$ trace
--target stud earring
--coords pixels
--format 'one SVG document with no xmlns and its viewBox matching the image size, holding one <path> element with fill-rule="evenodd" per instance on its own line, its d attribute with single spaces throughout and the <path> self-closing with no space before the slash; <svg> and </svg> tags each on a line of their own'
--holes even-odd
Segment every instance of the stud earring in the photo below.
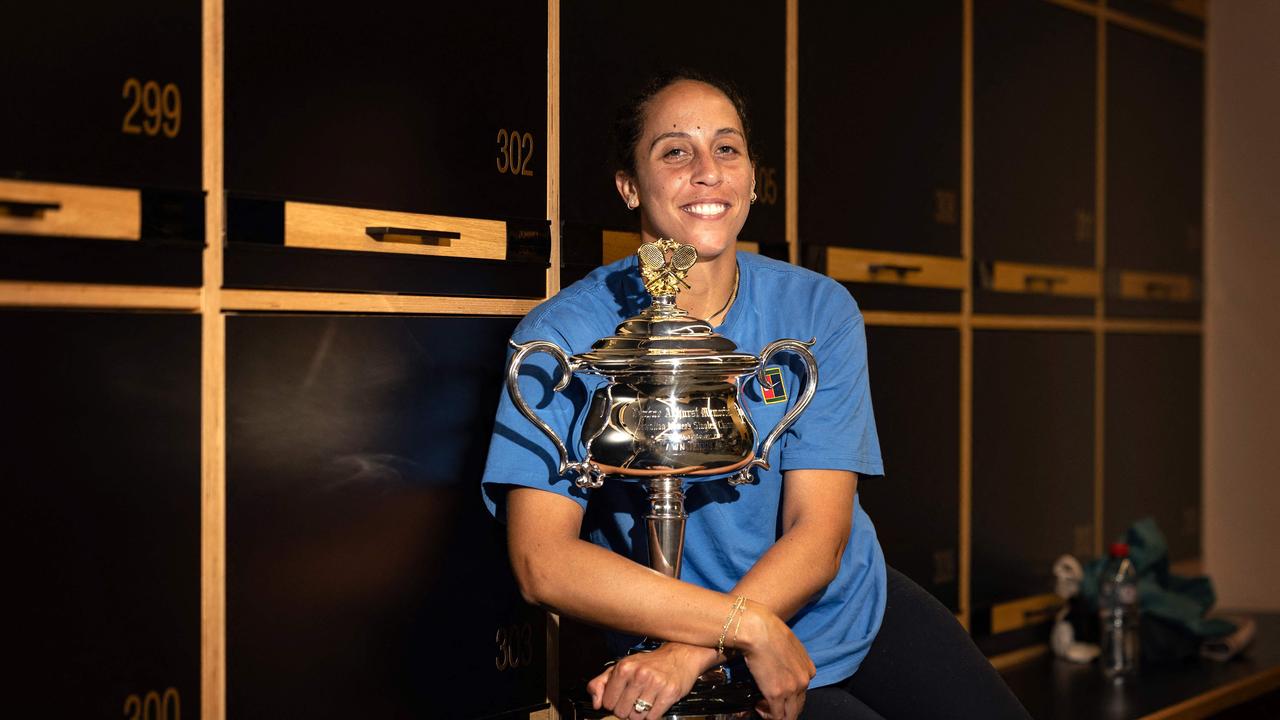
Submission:
<svg viewBox="0 0 1280 720">
<path fill-rule="evenodd" d="M 638 201 L 634 199 L 629 199 L 626 204 L 629 210 L 635 210 L 638 206 Z"/>
<path fill-rule="evenodd" d="M 753 189 L 750 196 L 750 204 L 755 204 L 758 198 L 758 197 L 754 189 Z"/>
</svg>

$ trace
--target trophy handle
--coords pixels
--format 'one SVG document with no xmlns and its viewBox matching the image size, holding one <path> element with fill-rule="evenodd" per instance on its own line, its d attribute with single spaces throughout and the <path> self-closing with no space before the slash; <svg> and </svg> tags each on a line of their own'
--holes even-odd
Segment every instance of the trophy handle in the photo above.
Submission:
<svg viewBox="0 0 1280 720">
<path fill-rule="evenodd" d="M 524 344 L 510 343 L 516 351 L 510 360 L 506 380 L 509 393 L 517 409 L 553 442 L 559 454 L 558 474 L 563 475 L 570 471 L 576 472 L 579 476 L 575 483 L 582 488 L 599 488 L 603 480 L 602 473 L 596 465 L 588 461 L 576 463 L 570 463 L 565 445 L 550 426 L 537 416 L 524 400 L 518 384 L 520 367 L 527 356 L 535 352 L 543 352 L 554 356 L 563 374 L 552 390 L 559 393 L 566 387 L 572 378 L 574 367 L 567 355 L 559 346 L 549 341 L 536 340 Z"/>
<path fill-rule="evenodd" d="M 760 467 L 766 469 L 770 468 L 768 458 L 772 446 L 782 434 L 793 424 L 796 419 L 807 407 L 816 391 L 818 382 L 818 369 L 816 360 L 809 348 L 814 345 L 816 338 L 807 342 L 791 339 L 780 339 L 769 344 L 761 351 L 761 364 L 756 376 L 758 382 L 762 387 L 766 381 L 764 373 L 769 359 L 779 352 L 785 350 L 790 350 L 800 356 L 805 363 L 807 379 L 804 391 L 798 401 L 784 416 L 764 440 L 756 457 L 731 480 L 731 484 L 741 484 L 751 482 L 751 468 Z"/>
</svg>

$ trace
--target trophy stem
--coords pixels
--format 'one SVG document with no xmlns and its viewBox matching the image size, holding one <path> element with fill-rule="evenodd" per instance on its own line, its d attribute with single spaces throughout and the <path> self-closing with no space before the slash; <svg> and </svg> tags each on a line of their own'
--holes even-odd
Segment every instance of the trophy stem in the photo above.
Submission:
<svg viewBox="0 0 1280 720">
<path fill-rule="evenodd" d="M 670 476 L 651 478 L 646 483 L 651 508 L 646 518 L 648 534 L 648 549 L 651 568 L 669 577 L 680 578 L 685 526 L 687 515 L 684 509 L 684 496 L 681 479 Z"/>
</svg>

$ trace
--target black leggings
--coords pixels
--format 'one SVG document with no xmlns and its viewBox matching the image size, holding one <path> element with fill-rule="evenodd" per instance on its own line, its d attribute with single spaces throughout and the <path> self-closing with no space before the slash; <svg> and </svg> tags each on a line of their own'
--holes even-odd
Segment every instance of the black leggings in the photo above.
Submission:
<svg viewBox="0 0 1280 720">
<path fill-rule="evenodd" d="M 889 567 L 887 571 L 887 601 L 883 623 L 864 661 L 853 676 L 832 685 L 809 690 L 801 720 L 902 720 L 946 718 L 1018 719 L 1029 720 L 1029 715 L 948 609 L 907 577 Z"/>
</svg>

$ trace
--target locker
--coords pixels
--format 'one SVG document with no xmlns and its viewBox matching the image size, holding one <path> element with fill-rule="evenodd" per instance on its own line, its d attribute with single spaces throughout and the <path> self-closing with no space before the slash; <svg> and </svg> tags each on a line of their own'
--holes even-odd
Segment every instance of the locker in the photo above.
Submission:
<svg viewBox="0 0 1280 720">
<path fill-rule="evenodd" d="M 543 704 L 546 678 L 544 614 L 521 602 L 506 559 L 504 531 L 482 506 L 479 485 L 502 377 L 505 345 L 516 319 L 503 317 L 235 316 L 228 319 L 227 490 L 228 714 L 237 718 L 347 714 L 374 717 L 481 717 Z"/>
<path fill-rule="evenodd" d="M 959 393 L 960 359 L 959 332 L 953 329 L 909 328 L 874 326 L 867 328 L 868 361 L 874 407 L 886 477 L 859 479 L 860 500 L 872 519 L 888 563 L 918 583 L 951 609 L 958 610 L 959 526 Z"/>
<path fill-rule="evenodd" d="M 799 193 L 804 202 L 799 215 L 801 242 L 806 245 L 838 245 L 932 255 L 960 257 L 961 114 L 962 2 L 952 2 L 924 7 L 905 4 L 810 4 L 800 7 Z"/>
<path fill-rule="evenodd" d="M 11 673 L 13 713 L 50 717 L 129 716 L 147 711 L 151 717 L 199 718 L 201 629 L 200 325 L 199 317 L 180 314 L 7 310 L 0 312 L 0 330 L 12 349 L 0 358 L 0 391 L 6 406 L 0 439 L 10 512 L 5 531 L 12 582 L 9 646 L 21 661 Z"/>
<path fill-rule="evenodd" d="M 1201 52 L 1114 25 L 1108 27 L 1107 267 L 1117 275 L 1108 302 L 1109 315 L 1199 318 L 1199 292 L 1183 295 L 1176 292 L 1179 283 L 1197 283 L 1201 273 L 1203 246 L 1203 146 L 1204 60 Z M 1162 276 L 1137 283 L 1124 283 L 1121 275 L 1158 273 Z"/>
<path fill-rule="evenodd" d="M 700 32 L 692 43 L 688 33 L 671 31 L 671 18 L 687 16 L 687 6 L 670 0 L 647 4 L 603 3 L 575 0 L 561 3 L 561 130 L 562 216 L 566 224 L 606 230 L 637 231 L 639 220 L 624 205 L 615 188 L 611 131 L 617 109 L 643 83 L 663 70 L 692 69 L 716 76 L 735 84 L 749 106 L 751 150 L 761 159 L 757 169 L 757 201 L 739 239 L 763 244 L 785 242 L 785 3 L 776 0 L 744 12 L 739 4 L 722 0 L 698 7 L 699 17 L 715 18 L 714 32 Z"/>
<path fill-rule="evenodd" d="M 990 610 L 1000 604 L 1053 592 L 1052 562 L 1064 552 L 1088 558 L 1093 552 L 1094 393 L 1093 336 L 1086 333 L 985 330 L 973 332 L 973 426 L 971 602 L 975 634 L 990 633 Z M 1025 619 L 1032 623 L 1044 619 L 1033 611 Z"/>
<path fill-rule="evenodd" d="M 0 279 L 199 286 L 204 207 L 201 190 L 202 110 L 201 59 L 201 4 L 195 0 L 172 2 L 145 0 L 121 6 L 62 2 L 28 3 L 8 9 L 0 34 L 0 63 L 5 69 L 7 107 L 0 120 Z"/>
<path fill-rule="evenodd" d="M 1132 522 L 1146 516 L 1154 517 L 1168 541 L 1170 561 L 1193 559 L 1200 556 L 1201 464 L 1200 337 L 1191 335 L 1151 335 L 1108 333 L 1106 340 L 1106 376 L 1104 539 L 1119 539 Z"/>
</svg>

